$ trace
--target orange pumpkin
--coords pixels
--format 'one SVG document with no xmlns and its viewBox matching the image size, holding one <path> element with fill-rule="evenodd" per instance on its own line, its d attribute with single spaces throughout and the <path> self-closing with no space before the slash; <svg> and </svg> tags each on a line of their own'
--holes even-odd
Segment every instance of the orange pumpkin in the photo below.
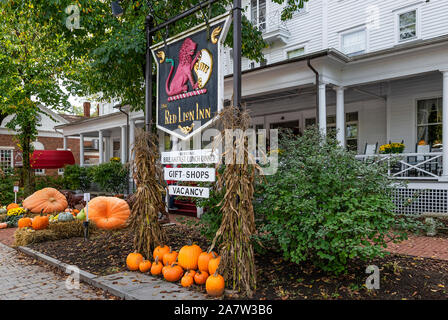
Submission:
<svg viewBox="0 0 448 320">
<path fill-rule="evenodd" d="M 148 260 L 142 260 L 144 261 L 140 262 L 139 266 L 139 270 L 144 273 L 150 270 L 152 265 L 150 261 Z"/>
<path fill-rule="evenodd" d="M 8 223 L 0 223 L 0 229 L 6 229 L 8 225 L 6 224 Z"/>
<path fill-rule="evenodd" d="M 193 277 L 191 275 L 187 275 L 187 274 L 183 276 L 181 280 L 181 285 L 184 287 L 190 287 L 194 282 Z"/>
<path fill-rule="evenodd" d="M 157 275 L 161 274 L 163 266 L 162 263 L 159 262 L 159 258 L 157 256 L 154 262 L 151 267 L 151 269 L 150 271 L 152 275 Z"/>
<path fill-rule="evenodd" d="M 74 214 L 78 214 L 80 211 L 78 209 L 74 209 L 73 212 Z"/>
<path fill-rule="evenodd" d="M 36 192 L 30 196 L 26 198 L 23 202 L 23 207 L 29 210 L 33 213 L 42 213 L 46 214 L 50 213 L 61 212 L 67 208 L 68 204 L 66 197 L 61 193 L 57 190 L 53 188 L 45 188 Z"/>
<path fill-rule="evenodd" d="M 213 258 L 213 254 L 215 253 L 209 252 L 211 253 L 206 252 L 202 252 L 199 256 L 198 261 L 198 269 L 202 271 L 208 272 L 209 271 L 208 268 L 209 261 Z"/>
<path fill-rule="evenodd" d="M 163 257 L 163 264 L 165 265 L 169 265 L 173 264 L 176 260 L 178 256 L 178 252 L 174 251 L 171 250 L 171 246 L 169 252 L 164 254 Z"/>
<path fill-rule="evenodd" d="M 213 252 L 213 256 L 215 256 L 211 259 L 210 259 L 208 267 L 209 273 L 210 274 L 214 274 L 216 271 L 218 269 L 221 257 L 220 256 L 216 256 Z"/>
<path fill-rule="evenodd" d="M 134 271 L 139 270 L 140 263 L 143 262 L 144 258 L 143 257 L 140 253 L 134 252 L 128 255 L 126 260 L 126 264 L 129 270 Z"/>
<path fill-rule="evenodd" d="M 31 225 L 34 230 L 42 230 L 47 228 L 49 224 L 49 217 L 47 216 L 37 216 L 32 219 L 32 225 Z"/>
<path fill-rule="evenodd" d="M 25 217 L 26 218 L 22 218 L 18 220 L 18 227 L 19 229 L 27 227 L 32 227 L 32 222 L 31 218 Z"/>
<path fill-rule="evenodd" d="M 125 200 L 114 197 L 97 197 L 88 202 L 88 216 L 89 220 L 92 220 L 99 229 L 113 230 L 122 228 L 126 226 L 127 220 L 130 214 L 130 210 L 129 206 Z"/>
<path fill-rule="evenodd" d="M 195 274 L 194 279 L 195 283 L 199 285 L 201 285 L 205 284 L 207 279 L 209 275 L 207 272 L 199 271 Z"/>
<path fill-rule="evenodd" d="M 189 269 L 194 269 L 194 270 L 198 268 L 198 260 L 199 256 L 202 251 L 202 250 L 198 245 L 194 244 L 189 246 L 188 245 L 181 248 L 179 252 L 178 259 L 179 265 L 183 268 L 188 270 Z"/>
<path fill-rule="evenodd" d="M 196 273 L 196 271 L 194 270 L 189 270 L 184 274 L 192 277 L 194 277 L 194 276 Z"/>
<path fill-rule="evenodd" d="M 207 280 L 206 281 L 206 289 L 207 293 L 211 296 L 217 297 L 222 295 L 224 293 L 225 287 L 225 283 L 224 278 L 220 275 L 216 273 L 214 274 L 209 276 Z"/>
<path fill-rule="evenodd" d="M 162 246 L 158 246 L 154 249 L 153 254 L 153 256 L 154 260 L 157 256 L 159 259 L 159 261 L 163 262 L 163 258 L 165 254 L 170 252 L 170 247 L 169 247 L 166 245 Z"/>
<path fill-rule="evenodd" d="M 15 203 L 12 203 L 7 206 L 7 211 L 11 210 L 12 209 L 18 208 L 20 207 L 19 205 Z"/>
<path fill-rule="evenodd" d="M 172 266 L 167 266 L 165 272 L 163 273 L 164 279 L 170 282 L 175 282 L 181 279 L 181 278 L 183 274 L 183 270 L 180 265 L 175 264 L 170 265 Z"/>
</svg>

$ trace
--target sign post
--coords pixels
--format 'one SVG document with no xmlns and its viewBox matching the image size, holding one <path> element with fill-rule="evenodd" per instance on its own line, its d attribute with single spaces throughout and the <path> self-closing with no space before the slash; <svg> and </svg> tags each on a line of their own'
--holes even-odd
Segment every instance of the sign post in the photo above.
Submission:
<svg viewBox="0 0 448 320">
<path fill-rule="evenodd" d="M 14 183 L 13 191 L 15 195 L 15 199 L 14 203 L 17 203 L 17 194 L 19 191 L 19 186 L 17 182 Z"/>
<path fill-rule="evenodd" d="M 88 209 L 88 204 L 90 200 L 90 193 L 84 193 L 84 200 L 86 203 L 85 211 L 86 213 L 86 221 L 83 222 L 84 230 L 84 237 L 86 241 L 88 240 L 89 236 L 89 226 Z"/>
</svg>

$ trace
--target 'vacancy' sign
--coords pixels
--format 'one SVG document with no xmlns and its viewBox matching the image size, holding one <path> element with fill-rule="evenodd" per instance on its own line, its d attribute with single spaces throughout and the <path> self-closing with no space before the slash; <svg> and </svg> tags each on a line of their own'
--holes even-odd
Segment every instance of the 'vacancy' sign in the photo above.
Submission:
<svg viewBox="0 0 448 320">
<path fill-rule="evenodd" d="M 182 186 L 176 186 L 170 185 L 169 188 L 169 193 L 170 195 L 179 196 L 194 197 L 205 198 L 209 198 L 209 188 L 198 187 Z"/>
</svg>

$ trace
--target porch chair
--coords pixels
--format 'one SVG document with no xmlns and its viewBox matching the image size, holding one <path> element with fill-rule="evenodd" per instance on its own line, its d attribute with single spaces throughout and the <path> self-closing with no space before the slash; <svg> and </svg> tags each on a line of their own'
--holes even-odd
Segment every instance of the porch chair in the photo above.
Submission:
<svg viewBox="0 0 448 320">
<path fill-rule="evenodd" d="M 375 155 L 377 153 L 378 147 L 378 142 L 375 143 L 377 144 L 369 144 L 366 142 L 364 150 L 364 155 Z"/>
<path fill-rule="evenodd" d="M 422 156 L 419 155 L 415 156 L 410 156 L 408 159 L 408 163 L 412 165 L 416 165 L 421 162 L 426 161 L 431 156 Z M 423 166 L 419 166 L 424 170 L 432 173 L 436 173 L 438 169 L 438 163 L 436 162 L 427 162 Z M 415 149 L 415 153 L 420 154 L 418 153 L 423 154 L 432 152 L 432 147 L 429 145 L 418 145 L 418 142 Z M 414 174 L 417 176 L 424 174 L 422 172 L 415 169 L 413 169 Z"/>
</svg>

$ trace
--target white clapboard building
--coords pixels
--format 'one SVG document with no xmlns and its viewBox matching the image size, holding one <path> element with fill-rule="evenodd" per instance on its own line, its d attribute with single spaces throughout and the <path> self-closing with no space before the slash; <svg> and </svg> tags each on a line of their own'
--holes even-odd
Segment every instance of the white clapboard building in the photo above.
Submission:
<svg viewBox="0 0 448 320">
<path fill-rule="evenodd" d="M 360 160 L 377 153 L 380 146 L 389 142 L 404 142 L 405 148 L 401 163 L 390 170 L 393 179 L 409 181 L 408 188 L 398 190 L 396 196 L 404 200 L 419 193 L 419 198 L 407 206 L 401 208 L 402 212 L 448 212 L 448 148 L 443 145 L 448 142 L 448 0 L 310 0 L 304 8 L 294 13 L 292 19 L 284 22 L 280 19 L 282 7 L 269 0 L 242 0 L 246 15 L 259 29 L 270 46 L 264 50 L 265 59 L 261 63 L 243 59 L 242 91 L 243 101 L 252 114 L 254 129 L 289 127 L 299 134 L 305 127 L 318 123 L 323 132 L 337 127 L 339 141 L 348 148 L 357 152 Z M 121 154 L 125 154 L 125 146 L 131 147 L 135 126 L 143 126 L 143 114 L 130 112 L 129 123 L 126 114 L 115 109 L 113 114 L 104 114 L 88 121 L 64 125 L 59 128 L 67 135 L 95 136 L 106 141 L 100 143 L 101 161 L 107 161 L 114 151 L 112 139 L 129 141 L 121 144 Z M 232 95 L 232 48 L 226 48 L 224 61 L 225 79 L 225 99 L 230 102 Z M 171 148 L 170 138 L 160 132 L 162 150 Z"/>
</svg>

